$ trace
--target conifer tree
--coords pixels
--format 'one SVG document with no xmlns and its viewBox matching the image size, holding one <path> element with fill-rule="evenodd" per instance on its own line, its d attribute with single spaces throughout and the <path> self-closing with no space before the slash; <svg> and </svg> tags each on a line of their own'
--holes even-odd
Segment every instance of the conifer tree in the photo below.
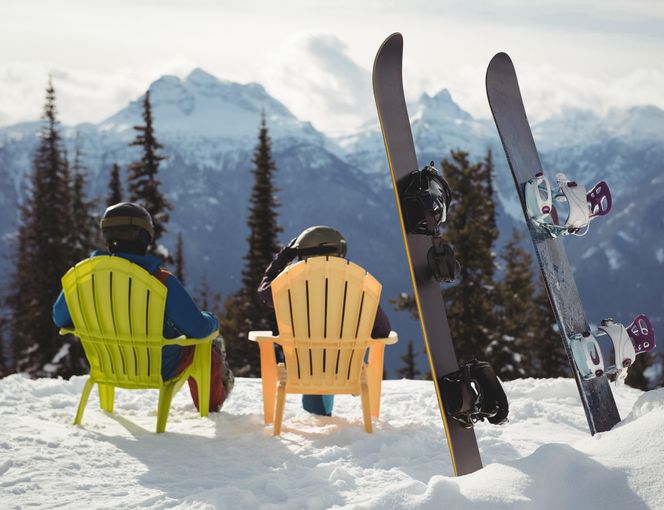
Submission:
<svg viewBox="0 0 664 510">
<path fill-rule="evenodd" d="M 128 185 L 130 201 L 141 204 L 151 214 L 154 225 L 154 238 L 149 250 L 150 254 L 160 257 L 164 261 L 169 261 L 164 248 L 157 243 L 166 232 L 166 225 L 169 219 L 169 211 L 173 208 L 160 190 L 160 182 L 158 178 L 159 164 L 166 158 L 157 152 L 164 147 L 157 140 L 154 132 L 152 112 L 150 100 L 150 92 L 146 91 L 143 102 L 143 115 L 144 125 L 134 126 L 137 133 L 136 137 L 129 145 L 142 148 L 141 159 L 130 164 L 128 168 L 129 174 Z"/>
<path fill-rule="evenodd" d="M 646 372 L 653 367 L 657 361 L 657 357 L 656 353 L 644 353 L 637 356 L 633 364 L 629 367 L 627 377 L 625 380 L 625 384 L 644 391 L 647 391 L 654 388 L 654 382 L 648 377 Z"/>
<path fill-rule="evenodd" d="M 109 194 L 106 201 L 107 206 L 114 205 L 118 203 L 123 202 L 123 196 L 120 175 L 120 168 L 117 163 L 113 163 L 110 174 L 109 185 L 108 183 L 109 190 Z"/>
<path fill-rule="evenodd" d="M 3 330 L 4 330 L 4 326 L 0 321 L 0 378 L 4 377 L 8 373 L 8 369 L 4 354 L 5 350 Z"/>
<path fill-rule="evenodd" d="M 452 190 L 453 200 L 445 225 L 445 237 L 454 249 L 461 266 L 460 282 L 444 291 L 447 314 L 452 334 L 464 340 L 455 344 L 460 362 L 483 356 L 488 346 L 496 336 L 494 315 L 495 289 L 494 279 L 495 257 L 492 248 L 498 236 L 495 219 L 495 208 L 492 183 L 493 164 L 490 151 L 483 161 L 473 164 L 469 162 L 467 153 L 462 151 L 451 151 L 450 158 L 441 161 L 442 171 Z"/>
<path fill-rule="evenodd" d="M 531 316 L 534 342 L 533 340 L 530 349 L 534 351 L 534 357 L 537 361 L 536 373 L 531 375 L 544 378 L 563 377 L 571 377 L 572 374 L 568 358 L 561 340 L 556 321 L 543 279 L 541 276 L 537 279 L 536 292 L 534 299 L 534 312 Z"/>
<path fill-rule="evenodd" d="M 222 303 L 221 294 L 215 291 L 210 287 L 206 272 L 204 272 L 201 278 L 201 281 L 194 294 L 194 300 L 199 309 L 207 311 L 211 313 L 217 318 L 221 317 L 222 311 Z"/>
<path fill-rule="evenodd" d="M 414 343 L 412 339 L 410 339 L 407 345 L 407 352 L 400 357 L 403 362 L 402 367 L 397 370 L 397 375 L 400 377 L 413 380 L 417 378 L 422 372 L 417 367 L 417 354 L 414 348 Z"/>
<path fill-rule="evenodd" d="M 222 319 L 222 328 L 226 341 L 229 363 L 238 376 L 260 376 L 259 354 L 257 346 L 247 340 L 247 333 L 252 330 L 269 330 L 276 331 L 276 323 L 273 310 L 266 307 L 258 298 L 257 289 L 265 270 L 279 249 L 277 235 L 281 230 L 277 218 L 277 209 L 279 204 L 276 198 L 277 190 L 273 182 L 276 165 L 272 158 L 271 144 L 264 114 L 263 114 L 257 143 L 252 161 L 254 180 L 250 200 L 248 223 L 249 228 L 248 251 L 244 258 L 244 267 L 242 275 L 242 286 L 236 294 L 227 298 Z"/>
<path fill-rule="evenodd" d="M 178 234 L 175 255 L 174 261 L 175 265 L 175 275 L 177 279 L 181 282 L 183 286 L 186 286 L 185 269 L 185 263 L 184 248 L 182 236 L 181 232 Z"/>
<path fill-rule="evenodd" d="M 513 230 L 512 236 L 501 255 L 505 268 L 503 280 L 497 284 L 496 317 L 497 325 L 496 329 L 497 337 L 489 344 L 488 354 L 497 375 L 506 381 L 526 375 L 534 376 L 536 363 L 535 356 L 536 352 L 532 347 L 533 342 L 540 341 L 533 328 L 532 317 L 537 311 L 535 307 L 532 266 L 532 256 L 521 247 L 522 239 L 517 230 Z"/>
<path fill-rule="evenodd" d="M 95 216 L 95 201 L 88 199 L 86 194 L 87 182 L 87 169 L 83 166 L 79 135 L 77 134 L 76 140 L 75 155 L 71 185 L 71 218 L 72 225 L 69 242 L 69 252 L 70 264 L 73 265 L 79 261 L 87 258 L 95 247 L 98 233 L 98 228 Z"/>
<path fill-rule="evenodd" d="M 41 130 L 39 144 L 33 160 L 33 167 L 30 179 L 30 193 L 21 210 L 21 220 L 18 230 L 16 263 L 11 280 L 12 286 L 6 301 L 11 312 L 10 323 L 13 356 L 17 370 L 34 375 L 70 375 L 62 362 L 68 353 L 68 345 L 64 343 L 52 321 L 51 308 L 61 289 L 60 279 L 69 267 L 69 251 L 68 243 L 71 226 L 70 203 L 70 183 L 68 179 L 68 167 L 62 156 L 62 143 L 57 120 L 54 89 L 49 79 L 44 110 L 45 123 Z"/>
</svg>

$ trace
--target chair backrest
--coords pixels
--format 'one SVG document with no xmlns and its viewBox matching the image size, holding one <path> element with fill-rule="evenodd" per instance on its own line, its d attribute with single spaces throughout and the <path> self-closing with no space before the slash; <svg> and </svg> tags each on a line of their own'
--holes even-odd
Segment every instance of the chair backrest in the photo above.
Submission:
<svg viewBox="0 0 664 510">
<path fill-rule="evenodd" d="M 110 256 L 99 256 L 84 260 L 68 271 L 62 279 L 65 297 L 75 328 L 75 334 L 80 338 L 91 367 L 91 375 L 99 382 L 139 388 L 158 388 L 162 384 L 161 373 L 161 351 L 163 343 L 163 323 L 167 289 L 161 282 L 139 266 L 120 257 Z"/>
<path fill-rule="evenodd" d="M 330 256 L 309 258 L 286 268 L 271 284 L 279 333 L 279 342 L 283 347 L 287 372 L 287 387 L 292 390 L 315 388 L 317 393 L 358 392 L 362 365 L 369 343 L 381 291 L 381 284 L 361 267 L 342 258 Z"/>
</svg>

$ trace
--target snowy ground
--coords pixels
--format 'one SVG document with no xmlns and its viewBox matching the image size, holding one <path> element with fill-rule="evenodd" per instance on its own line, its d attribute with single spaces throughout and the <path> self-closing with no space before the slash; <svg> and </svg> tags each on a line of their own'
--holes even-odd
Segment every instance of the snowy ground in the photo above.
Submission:
<svg viewBox="0 0 664 510">
<path fill-rule="evenodd" d="M 359 398 L 337 397 L 334 418 L 315 417 L 301 411 L 297 395 L 288 397 L 282 438 L 271 437 L 271 428 L 263 425 L 259 380 L 238 379 L 233 396 L 219 415 L 205 419 L 197 417 L 186 388 L 175 398 L 166 434 L 153 434 L 156 417 L 156 391 L 117 391 L 115 415 L 100 412 L 94 390 L 81 428 L 71 425 L 85 377 L 62 380 L 31 380 L 17 375 L 0 380 L 0 508 L 145 508 L 312 509 L 335 508 L 388 509 L 406 508 L 457 509 L 664 509 L 664 389 L 644 393 L 622 386 L 614 390 L 624 420 L 610 432 L 590 437 L 573 380 L 520 380 L 505 385 L 511 402 L 510 424 L 500 427 L 481 424 L 476 428 L 485 469 L 467 476 L 454 479 L 431 383 L 422 381 L 387 381 L 384 385 L 382 415 L 371 435 L 362 430 Z"/>
</svg>

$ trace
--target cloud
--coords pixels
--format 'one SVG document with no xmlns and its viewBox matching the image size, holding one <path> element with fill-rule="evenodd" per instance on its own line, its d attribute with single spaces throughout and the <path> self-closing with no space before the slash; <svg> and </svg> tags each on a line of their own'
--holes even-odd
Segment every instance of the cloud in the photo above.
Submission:
<svg viewBox="0 0 664 510">
<path fill-rule="evenodd" d="M 56 98 L 60 121 L 68 125 L 84 122 L 98 122 L 115 113 L 144 92 L 152 81 L 164 74 L 175 74 L 181 77 L 185 76 L 193 67 L 190 62 L 177 59 L 167 63 L 142 69 L 119 69 L 112 72 L 83 70 L 59 66 L 50 66 L 43 64 L 11 64 L 0 67 L 0 126 L 9 125 L 19 122 L 38 119 L 41 115 L 45 97 L 45 91 L 50 75 L 56 92 Z"/>
<path fill-rule="evenodd" d="M 519 78 L 529 116 L 536 120 L 541 120 L 558 114 L 565 108 L 587 109 L 605 115 L 611 108 L 626 108 L 639 105 L 650 104 L 664 109 L 664 73 L 653 69 L 637 69 L 626 75 L 612 79 L 604 79 L 572 73 L 568 73 L 546 66 L 526 69 L 519 73 Z"/>
<path fill-rule="evenodd" d="M 286 104 L 297 117 L 311 121 L 317 128 L 326 132 L 343 132 L 356 127 L 375 112 L 369 71 L 359 66 L 349 57 L 346 46 L 336 35 L 322 34 L 300 33 L 289 39 L 281 50 L 277 59 L 266 71 L 265 85 L 269 92 Z"/>
</svg>

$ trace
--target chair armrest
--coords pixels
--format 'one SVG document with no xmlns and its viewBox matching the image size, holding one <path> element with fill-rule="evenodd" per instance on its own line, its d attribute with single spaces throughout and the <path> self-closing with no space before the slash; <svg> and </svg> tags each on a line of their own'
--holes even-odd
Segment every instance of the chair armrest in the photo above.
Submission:
<svg viewBox="0 0 664 510">
<path fill-rule="evenodd" d="M 164 345 L 169 345 L 190 346 L 201 345 L 205 343 L 210 343 L 219 335 L 219 331 L 216 330 L 206 337 L 197 339 L 195 338 L 188 338 L 183 335 L 179 337 L 172 339 L 167 339 L 164 341 Z"/>
<path fill-rule="evenodd" d="M 248 340 L 256 342 L 273 342 L 280 337 L 273 335 L 272 331 L 250 331 L 248 334 Z"/>
<path fill-rule="evenodd" d="M 370 342 L 373 343 L 382 343 L 386 345 L 392 345 L 397 343 L 398 341 L 398 336 L 396 332 L 392 330 L 387 338 L 378 338 L 376 339 L 372 338 Z"/>
<path fill-rule="evenodd" d="M 59 335 L 64 336 L 70 334 L 75 335 L 75 329 L 71 328 L 60 328 L 59 333 Z"/>
</svg>

